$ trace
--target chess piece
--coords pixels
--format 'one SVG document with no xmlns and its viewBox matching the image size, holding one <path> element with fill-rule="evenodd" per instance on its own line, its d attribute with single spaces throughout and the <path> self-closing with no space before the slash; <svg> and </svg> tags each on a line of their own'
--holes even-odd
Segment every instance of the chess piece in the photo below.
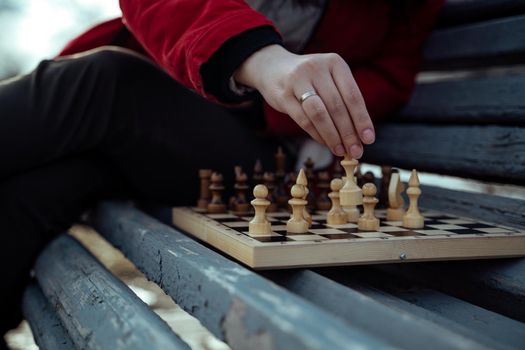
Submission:
<svg viewBox="0 0 525 350">
<path fill-rule="evenodd" d="M 307 208 L 308 202 L 308 195 L 309 193 L 307 177 L 306 177 L 304 169 L 301 168 L 301 169 L 297 177 L 296 185 L 297 184 L 303 186 L 305 191 L 304 197 L 302 199 L 306 201 L 307 203 L 303 210 L 303 215 L 304 219 L 308 222 L 309 226 L 310 227 L 312 223 L 312 219 L 310 214 Z"/>
<path fill-rule="evenodd" d="M 408 228 L 415 229 L 424 228 L 424 218 L 421 214 L 418 208 L 418 199 L 421 194 L 419 178 L 415 169 L 413 169 L 408 183 L 408 188 L 406 192 L 409 198 L 409 207 L 407 211 L 403 217 L 403 227 Z"/>
<path fill-rule="evenodd" d="M 253 193 L 255 199 L 251 200 L 251 204 L 255 210 L 255 215 L 253 219 L 249 222 L 249 234 L 254 236 L 259 235 L 268 235 L 272 233 L 271 224 L 267 219 L 265 214 L 268 207 L 271 204 L 269 200 L 266 199 L 268 195 L 268 190 L 265 185 L 260 184 L 255 186 Z"/>
<path fill-rule="evenodd" d="M 361 189 L 356 185 L 354 177 L 354 171 L 357 165 L 358 165 L 358 161 L 354 159 L 350 159 L 348 155 L 345 155 L 344 159 L 340 162 L 345 171 L 347 180 L 340 191 L 340 202 L 343 207 L 348 206 L 352 206 L 359 205 L 363 203 L 363 197 Z"/>
<path fill-rule="evenodd" d="M 197 202 L 197 208 L 203 211 L 206 211 L 211 197 L 211 193 L 209 189 L 210 183 L 210 179 L 212 174 L 212 170 L 208 169 L 199 169 L 200 187 L 200 194 L 199 198 Z"/>
<path fill-rule="evenodd" d="M 263 182 L 263 168 L 262 163 L 260 159 L 257 159 L 254 166 L 252 179 L 254 188 L 257 184 L 262 184 Z"/>
<path fill-rule="evenodd" d="M 266 211 L 267 212 L 276 212 L 278 208 L 274 194 L 275 186 L 275 177 L 273 173 L 269 172 L 265 172 L 263 176 L 263 181 L 268 191 L 268 198 L 267 198 L 270 202 L 271 203 L 268 207 Z"/>
<path fill-rule="evenodd" d="M 292 209 L 292 216 L 288 221 L 286 226 L 288 233 L 295 233 L 299 234 L 308 232 L 309 225 L 303 216 L 303 214 L 307 201 L 302 198 L 306 196 L 305 187 L 299 184 L 292 186 L 291 192 L 292 198 L 288 202 Z"/>
<path fill-rule="evenodd" d="M 247 175 L 242 170 L 241 166 L 236 166 L 235 169 L 235 186 L 234 184 L 235 195 L 232 199 L 231 204 L 231 208 L 235 215 L 244 215 L 250 212 L 251 207 L 247 199 L 246 192 L 248 191 L 249 187 L 247 183 L 248 179 Z"/>
<path fill-rule="evenodd" d="M 392 173 L 392 168 L 391 166 L 383 165 L 381 168 L 382 175 L 381 182 L 381 187 L 379 193 L 379 201 L 378 206 L 384 208 L 388 206 L 388 195 L 389 185 Z"/>
<path fill-rule="evenodd" d="M 359 188 L 363 188 L 362 187 L 365 183 L 363 175 L 361 171 L 361 166 L 362 165 L 358 164 L 355 170 L 355 175 L 354 173 L 355 179 L 355 181 L 354 181 Z"/>
<path fill-rule="evenodd" d="M 330 184 L 331 191 L 328 195 L 332 203 L 332 206 L 330 210 L 327 215 L 327 223 L 331 225 L 335 225 L 346 224 L 348 220 L 347 214 L 340 205 L 339 191 L 343 186 L 343 181 L 340 179 L 333 179 Z"/>
<path fill-rule="evenodd" d="M 376 186 L 372 183 L 366 183 L 362 189 L 364 197 L 363 200 L 364 213 L 361 216 L 358 221 L 358 229 L 364 231 L 378 231 L 380 226 L 379 219 L 376 218 L 374 214 L 374 209 L 379 200 L 375 196 L 377 192 Z"/>
<path fill-rule="evenodd" d="M 328 194 L 330 187 L 330 180 L 329 173 L 325 171 L 326 172 L 319 172 L 318 175 L 317 187 L 319 192 L 316 201 L 316 208 L 319 210 L 329 210 L 331 207 L 331 202 Z"/>
<path fill-rule="evenodd" d="M 223 177 L 221 173 L 214 172 L 211 177 L 211 184 L 209 188 L 212 194 L 211 200 L 207 208 L 209 213 L 222 213 L 226 212 L 226 205 L 222 201 L 222 193 L 224 190 L 223 181 Z"/>
<path fill-rule="evenodd" d="M 369 171 L 367 171 L 363 176 L 363 178 L 364 184 L 369 183 L 371 183 L 375 184 L 375 177 L 373 172 Z"/>
<path fill-rule="evenodd" d="M 305 168 L 305 173 L 307 181 L 310 187 L 311 188 L 315 188 L 316 182 L 316 177 L 314 171 L 314 164 L 313 160 L 309 157 L 308 157 L 304 164 Z M 307 197 L 306 199 L 308 203 L 307 205 L 307 209 L 313 211 L 311 210 L 315 210 L 316 206 L 316 199 L 315 192 L 308 189 L 307 192 Z"/>
<path fill-rule="evenodd" d="M 285 179 L 286 175 L 286 155 L 283 151 L 282 147 L 279 146 L 276 154 L 275 155 L 276 168 L 275 177 L 275 188 L 273 192 L 277 202 L 278 207 L 285 208 L 287 207 L 287 203 L 289 190 L 286 187 L 286 183 Z"/>
<path fill-rule="evenodd" d="M 347 213 L 347 221 L 351 223 L 357 223 L 358 220 L 360 216 L 361 215 L 359 210 L 356 205 L 342 205 L 343 210 Z M 342 178 L 343 184 L 343 188 L 347 179 L 346 176 Z"/>
<path fill-rule="evenodd" d="M 389 183 L 388 192 L 388 202 L 387 215 L 386 217 L 388 221 L 402 221 L 405 213 L 404 206 L 404 200 L 401 194 L 404 190 L 404 186 L 400 179 L 400 174 L 396 169 L 392 170 L 391 178 Z"/>
</svg>

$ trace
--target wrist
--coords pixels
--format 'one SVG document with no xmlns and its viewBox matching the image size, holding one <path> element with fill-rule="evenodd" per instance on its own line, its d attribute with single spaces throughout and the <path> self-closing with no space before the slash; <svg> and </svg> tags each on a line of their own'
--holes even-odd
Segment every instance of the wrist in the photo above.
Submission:
<svg viewBox="0 0 525 350">
<path fill-rule="evenodd" d="M 265 75 L 266 67 L 270 67 L 285 57 L 293 54 L 288 51 L 280 45 L 274 45 L 266 46 L 255 52 L 246 59 L 237 69 L 232 76 L 236 82 L 245 86 L 259 90 L 262 83 L 264 75 Z"/>
</svg>

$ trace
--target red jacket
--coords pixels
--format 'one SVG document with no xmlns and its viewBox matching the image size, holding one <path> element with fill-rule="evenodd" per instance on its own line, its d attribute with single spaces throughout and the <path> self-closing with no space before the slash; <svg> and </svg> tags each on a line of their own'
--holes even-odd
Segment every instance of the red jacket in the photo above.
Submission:
<svg viewBox="0 0 525 350">
<path fill-rule="evenodd" d="M 413 87 L 420 60 L 421 45 L 434 23 L 443 0 L 422 1 L 403 11 L 394 8 L 390 1 L 330 0 L 317 28 L 304 53 L 337 52 L 347 61 L 361 90 L 370 113 L 376 119 L 390 114 L 407 102 Z M 126 25 L 133 35 L 126 43 L 126 47 L 148 55 L 169 73 L 176 80 L 211 100 L 216 99 L 203 89 L 200 68 L 218 49 L 228 39 L 250 29 L 262 26 L 273 26 L 272 22 L 240 0 L 120 0 L 123 17 L 100 24 L 71 41 L 59 55 L 67 55 L 112 43 L 122 26 Z M 295 133 L 301 129 L 289 117 L 274 110 L 266 104 L 265 111 L 269 131 L 280 134 Z"/>
</svg>

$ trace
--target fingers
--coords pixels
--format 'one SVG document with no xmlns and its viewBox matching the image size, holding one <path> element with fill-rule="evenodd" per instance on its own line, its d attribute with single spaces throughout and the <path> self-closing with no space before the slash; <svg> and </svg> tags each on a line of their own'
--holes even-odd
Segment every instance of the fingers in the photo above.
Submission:
<svg viewBox="0 0 525 350">
<path fill-rule="evenodd" d="M 344 101 L 333 80 L 332 80 L 329 72 L 327 72 L 325 79 L 318 80 L 314 84 L 315 89 L 317 90 L 328 111 L 335 126 L 343 143 L 345 153 L 351 154 L 353 158 L 359 159 L 363 153 L 363 147 L 354 127 L 352 120 Z"/>
<path fill-rule="evenodd" d="M 336 59 L 331 71 L 334 82 L 344 101 L 347 108 L 351 115 L 353 123 L 359 137 L 364 144 L 372 144 L 375 140 L 375 133 L 373 124 L 360 91 L 347 64 L 341 59 Z"/>
<path fill-rule="evenodd" d="M 306 99 L 301 103 L 301 107 L 311 123 L 315 128 L 323 141 L 324 144 L 330 148 L 332 152 L 338 156 L 344 155 L 345 149 L 337 129 L 323 101 L 319 95 L 314 95 Z M 298 82 L 295 94 L 300 100 L 301 95 L 308 91 L 315 91 L 314 87 L 309 82 Z"/>
<path fill-rule="evenodd" d="M 288 113 L 293 120 L 304 130 L 316 141 L 321 144 L 325 144 L 322 138 L 308 116 L 305 113 L 300 103 L 296 100 L 294 96 L 290 96 L 287 102 L 288 109 Z"/>
</svg>

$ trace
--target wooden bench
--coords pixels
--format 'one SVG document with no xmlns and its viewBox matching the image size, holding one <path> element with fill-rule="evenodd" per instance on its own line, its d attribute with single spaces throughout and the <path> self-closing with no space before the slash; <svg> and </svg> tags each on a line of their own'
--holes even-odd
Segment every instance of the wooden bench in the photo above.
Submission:
<svg viewBox="0 0 525 350">
<path fill-rule="evenodd" d="M 259 272 L 252 271 L 190 238 L 176 228 L 160 222 L 170 222 L 169 207 L 147 214 L 123 202 L 105 202 L 91 214 L 91 225 L 124 254 L 150 279 L 155 282 L 185 310 L 194 316 L 215 335 L 235 349 L 351 349 L 356 348 L 453 349 L 523 349 L 525 345 L 525 259 L 403 264 Z M 425 47 L 425 71 L 457 71 L 445 80 L 419 83 L 410 104 L 392 121 L 378 127 L 378 142 L 365 151 L 368 162 L 525 186 L 525 10 L 525 1 L 448 1 L 442 13 L 439 27 L 434 30 Z M 39 258 L 35 267 L 36 283 L 27 289 L 24 299 L 24 311 L 41 349 L 99 348 L 104 349 L 175 349 L 188 347 L 166 324 L 105 268 L 73 238 L 65 235 L 53 242 Z M 525 229 L 525 201 L 482 194 L 470 193 L 425 186 L 421 200 L 422 206 Z"/>
</svg>

